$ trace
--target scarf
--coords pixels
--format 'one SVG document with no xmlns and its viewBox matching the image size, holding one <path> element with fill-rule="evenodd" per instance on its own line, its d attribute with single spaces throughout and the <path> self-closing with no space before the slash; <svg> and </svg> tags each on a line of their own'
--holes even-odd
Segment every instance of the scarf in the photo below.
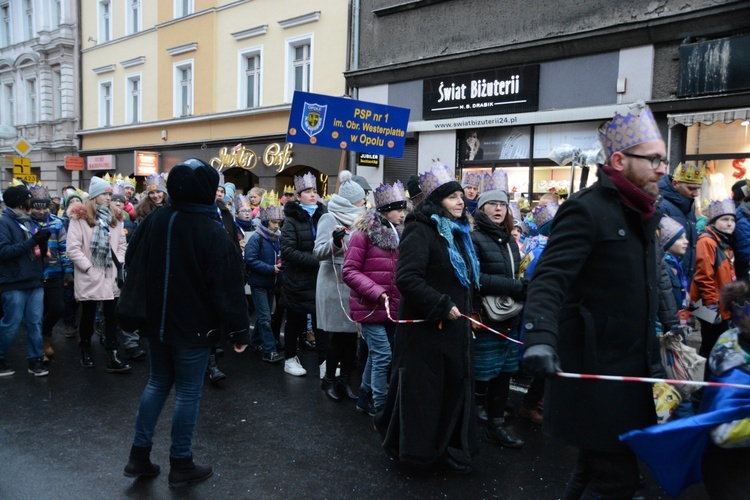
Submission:
<svg viewBox="0 0 750 500">
<path fill-rule="evenodd" d="M 655 205 L 656 199 L 636 186 L 619 171 L 608 165 L 603 165 L 601 168 L 619 190 L 619 197 L 621 201 L 641 214 L 641 221 L 644 222 L 650 219 L 653 215 L 655 211 Z"/>
<path fill-rule="evenodd" d="M 31 230 L 30 215 L 23 213 L 9 207 L 6 207 L 2 212 L 25 229 L 24 231 L 25 239 L 29 239 L 31 236 Z"/>
<path fill-rule="evenodd" d="M 272 243 L 276 243 L 279 239 L 280 235 L 280 231 L 270 232 L 270 230 L 266 227 L 261 224 L 257 227 L 256 231 L 259 235 Z"/>
<path fill-rule="evenodd" d="M 97 205 L 96 211 L 97 215 L 97 220 L 93 230 L 92 238 L 90 248 L 92 265 L 105 270 L 105 276 L 113 262 L 111 248 L 109 240 L 110 228 L 110 224 L 112 220 L 112 215 L 108 207 L 104 205 Z"/>
<path fill-rule="evenodd" d="M 334 194 L 328 204 L 328 211 L 343 225 L 347 228 L 352 228 L 357 216 L 367 209 L 365 206 L 358 207 L 354 205 L 348 200 L 340 195 Z"/>
<path fill-rule="evenodd" d="M 451 263 L 454 269 L 454 272 L 460 283 L 467 288 L 471 288 L 472 284 L 478 289 L 480 288 L 479 281 L 479 262 L 474 249 L 470 236 L 471 225 L 467 222 L 463 222 L 453 221 L 448 218 L 433 214 L 430 218 L 435 221 L 438 232 L 448 243 L 448 250 Z M 469 274 L 464 258 L 454 242 L 454 233 L 462 241 L 467 257 L 471 264 L 471 277 Z"/>
<path fill-rule="evenodd" d="M 478 200 L 476 199 L 472 200 L 468 199 L 465 199 L 466 212 L 470 214 L 470 215 L 474 215 L 477 211 L 478 205 Z"/>
<path fill-rule="evenodd" d="M 313 204 L 306 205 L 306 204 L 299 203 L 300 208 L 301 208 L 306 212 L 307 212 L 310 217 L 312 217 L 318 208 L 317 203 Z"/>
<path fill-rule="evenodd" d="M 236 224 L 244 231 L 251 231 L 256 228 L 255 227 L 255 226 L 252 219 L 250 220 L 235 219 Z"/>
</svg>

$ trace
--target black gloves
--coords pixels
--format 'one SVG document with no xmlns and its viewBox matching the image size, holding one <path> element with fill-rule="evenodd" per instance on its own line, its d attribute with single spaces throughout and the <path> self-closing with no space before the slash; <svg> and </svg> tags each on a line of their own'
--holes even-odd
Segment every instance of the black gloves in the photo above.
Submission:
<svg viewBox="0 0 750 500">
<path fill-rule="evenodd" d="M 51 235 L 50 231 L 46 229 L 39 229 L 32 237 L 36 244 L 41 246 L 46 244 L 49 239 Z"/>
<path fill-rule="evenodd" d="M 544 344 L 537 344 L 529 347 L 525 349 L 523 359 L 524 366 L 527 371 L 534 376 L 542 377 L 552 375 L 561 371 L 560 361 L 555 351 L 551 346 Z"/>
<path fill-rule="evenodd" d="M 346 234 L 346 229 L 342 228 L 334 229 L 332 233 L 333 243 L 337 248 L 341 248 L 342 241 Z"/>
<path fill-rule="evenodd" d="M 527 292 L 529 283 L 529 280 L 524 278 L 524 279 L 519 280 L 520 282 L 521 287 L 520 291 L 516 297 L 515 298 L 520 301 L 525 301 L 527 296 Z"/>
</svg>

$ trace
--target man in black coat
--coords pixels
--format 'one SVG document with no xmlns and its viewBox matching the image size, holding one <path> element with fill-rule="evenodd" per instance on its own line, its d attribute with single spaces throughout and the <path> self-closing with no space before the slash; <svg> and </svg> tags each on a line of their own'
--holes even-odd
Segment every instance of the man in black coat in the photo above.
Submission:
<svg viewBox="0 0 750 500">
<path fill-rule="evenodd" d="M 545 398 L 544 430 L 548 435 L 565 441 L 580 449 L 576 467 L 565 494 L 565 498 L 632 498 L 638 486 L 639 474 L 636 456 L 617 437 L 624 432 L 656 423 L 651 384 L 573 379 L 555 376 L 555 372 L 640 376 L 649 376 L 652 357 L 659 355 L 655 343 L 655 322 L 659 300 L 655 231 L 661 216 L 653 210 L 658 192 L 657 183 L 665 173 L 665 146 L 649 109 L 616 116 L 600 128 L 600 137 L 607 161 L 598 171 L 598 182 L 578 193 L 562 205 L 554 219 L 550 236 L 529 288 L 525 311 L 525 365 L 534 375 L 548 375 Z"/>
</svg>

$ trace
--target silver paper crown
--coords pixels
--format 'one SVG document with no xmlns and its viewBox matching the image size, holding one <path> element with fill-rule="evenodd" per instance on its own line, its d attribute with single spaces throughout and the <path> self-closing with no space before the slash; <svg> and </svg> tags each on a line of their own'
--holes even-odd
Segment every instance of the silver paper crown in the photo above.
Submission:
<svg viewBox="0 0 750 500">
<path fill-rule="evenodd" d="M 125 196 L 125 189 L 126 185 L 120 182 L 113 182 L 115 183 L 111 183 L 112 191 L 112 195 L 120 195 Z"/>
<path fill-rule="evenodd" d="M 612 120 L 605 123 L 599 128 L 599 137 L 607 162 L 614 152 L 622 151 L 647 141 L 656 139 L 663 140 L 651 110 L 646 105 L 640 105 L 623 116 L 616 111 Z"/>
<path fill-rule="evenodd" d="M 550 203 L 546 205 L 539 205 L 533 209 L 532 216 L 537 227 L 537 228 L 541 228 L 545 224 L 554 218 L 560 206 L 554 203 Z"/>
<path fill-rule="evenodd" d="M 235 199 L 235 208 L 237 212 L 241 209 L 252 209 L 250 201 L 249 196 L 242 195 L 238 195 Z"/>
<path fill-rule="evenodd" d="M 462 186 L 466 186 L 469 185 L 477 187 L 478 189 L 482 189 L 483 180 L 484 178 L 484 174 L 479 172 L 473 172 L 469 171 L 464 173 L 463 177 Z"/>
<path fill-rule="evenodd" d="M 398 180 L 392 185 L 386 184 L 382 184 L 375 189 L 374 194 L 375 205 L 378 208 L 394 203 L 401 202 L 405 202 L 406 200 L 405 192 L 403 184 Z"/>
<path fill-rule="evenodd" d="M 165 192 L 166 192 L 166 174 L 151 174 L 145 178 L 144 185 L 145 191 L 147 192 L 159 190 Z"/>
<path fill-rule="evenodd" d="M 419 175 L 419 185 L 424 197 L 428 196 L 436 189 L 440 186 L 449 182 L 455 182 L 455 178 L 449 171 L 447 165 L 435 165 L 428 171 Z"/>
<path fill-rule="evenodd" d="M 38 183 L 28 184 L 28 189 L 31 193 L 34 200 L 49 200 L 50 196 L 49 191 L 47 186 Z"/>
<path fill-rule="evenodd" d="M 709 204 L 707 210 L 707 216 L 710 222 L 724 215 L 736 215 L 736 209 L 733 200 L 730 198 L 722 200 L 712 200 Z"/>
<path fill-rule="evenodd" d="M 259 210 L 258 215 L 261 221 L 282 220 L 284 219 L 283 207 L 279 205 L 268 205 L 268 206 Z"/>
<path fill-rule="evenodd" d="M 681 232 L 685 232 L 685 228 L 676 220 L 668 216 L 664 216 L 659 223 L 659 230 L 658 237 L 660 246 L 663 248 Z M 666 247 L 665 250 L 669 250 Z"/>
<path fill-rule="evenodd" d="M 496 169 L 494 172 L 486 174 L 483 181 L 482 190 L 483 192 L 495 190 L 500 190 L 508 192 L 508 176 L 506 172 L 501 169 Z"/>
<path fill-rule="evenodd" d="M 307 189 L 313 188 L 317 188 L 317 184 L 315 176 L 311 173 L 308 172 L 302 176 L 294 176 L 294 181 L 295 193 L 297 194 Z"/>
<path fill-rule="evenodd" d="M 520 208 L 519 204 L 516 202 L 510 202 L 508 205 L 510 211 L 514 220 L 514 225 L 520 225 L 523 219 Z"/>
</svg>

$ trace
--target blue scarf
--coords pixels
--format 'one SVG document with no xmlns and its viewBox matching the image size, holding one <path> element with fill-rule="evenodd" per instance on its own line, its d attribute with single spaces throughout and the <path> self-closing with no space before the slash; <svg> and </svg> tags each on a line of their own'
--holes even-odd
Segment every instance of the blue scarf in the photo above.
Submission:
<svg viewBox="0 0 750 500">
<path fill-rule="evenodd" d="M 459 281 L 464 287 L 471 288 L 472 284 L 478 289 L 480 288 L 479 279 L 479 264 L 470 235 L 471 225 L 467 222 L 463 222 L 453 221 L 448 218 L 433 214 L 430 218 L 436 222 L 438 233 L 447 241 L 449 255 L 455 274 Z M 465 261 L 460 251 L 457 247 L 454 240 L 454 233 L 462 240 L 468 258 L 471 264 L 471 270 L 473 283 L 471 283 Z"/>
<path fill-rule="evenodd" d="M 312 217 L 317 209 L 317 203 L 309 205 L 307 205 L 300 203 L 299 206 L 308 213 L 310 217 Z"/>
</svg>

